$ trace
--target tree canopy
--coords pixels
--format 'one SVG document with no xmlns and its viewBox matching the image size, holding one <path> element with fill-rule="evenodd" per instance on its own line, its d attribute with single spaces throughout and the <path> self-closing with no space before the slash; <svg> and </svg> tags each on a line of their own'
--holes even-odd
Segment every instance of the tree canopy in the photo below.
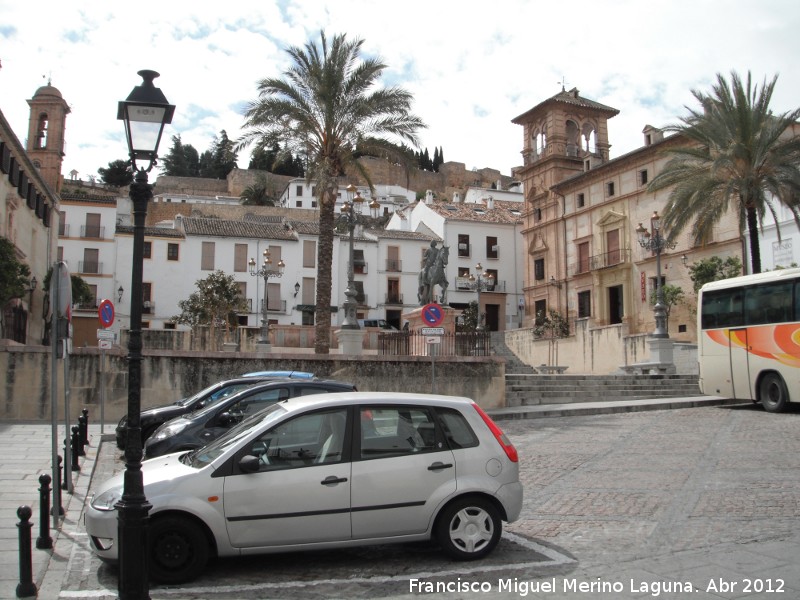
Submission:
<svg viewBox="0 0 800 600">
<path fill-rule="evenodd" d="M 227 275 L 220 269 L 208 275 L 205 279 L 196 281 L 197 291 L 192 293 L 188 299 L 179 301 L 178 305 L 181 310 L 181 314 L 171 318 L 176 323 L 188 325 L 192 327 L 205 326 L 209 327 L 213 338 L 217 337 L 213 334 L 220 329 L 226 334 L 237 325 L 237 312 L 246 312 L 246 300 L 241 295 L 239 286 L 231 275 Z"/>
<path fill-rule="evenodd" d="M 233 141 L 229 139 L 225 130 L 221 130 L 218 136 L 214 136 L 210 148 L 201 154 L 190 144 L 183 144 L 180 135 L 172 136 L 172 147 L 161 160 L 163 174 L 169 176 L 210 178 L 219 179 L 225 179 L 230 172 L 237 167 L 238 156 Z"/>
<path fill-rule="evenodd" d="M 18 260 L 15 248 L 12 242 L 4 237 L 0 237 L 0 310 L 4 307 L 9 300 L 22 297 L 29 288 L 30 283 L 30 270 L 28 266 Z M 1 318 L 0 322 L 5 322 Z"/>
<path fill-rule="evenodd" d="M 693 283 L 693 289 L 696 294 L 704 284 L 714 281 L 735 277 L 742 275 L 742 261 L 736 256 L 732 256 L 728 257 L 724 260 L 718 256 L 712 256 L 689 265 L 689 276 Z"/>
<path fill-rule="evenodd" d="M 244 132 L 236 147 L 240 149 L 252 144 L 269 149 L 277 144 L 283 153 L 307 157 L 306 180 L 316 182 L 319 196 L 320 234 L 318 249 L 315 327 L 315 352 L 325 354 L 329 353 L 331 314 L 331 274 L 334 228 L 334 209 L 339 187 L 339 180 L 349 169 L 357 171 L 372 187 L 367 171 L 356 161 L 356 152 L 394 154 L 398 147 L 397 142 L 406 142 L 417 147 L 417 131 L 425 124 L 411 113 L 412 95 L 399 87 L 377 85 L 386 66 L 378 57 L 362 57 L 361 52 L 364 41 L 360 39 L 348 40 L 345 35 L 335 35 L 330 39 L 322 31 L 318 43 L 309 41 L 302 47 L 291 47 L 286 50 L 291 62 L 281 78 L 269 77 L 258 82 L 258 98 L 248 104 L 245 114 Z"/>
<path fill-rule="evenodd" d="M 713 228 L 731 208 L 738 216 L 740 235 L 747 229 L 749 236 L 752 273 L 761 272 L 759 228 L 767 214 L 771 214 L 777 226 L 776 202 L 788 207 L 800 228 L 800 138 L 794 134 L 795 121 L 800 117 L 800 109 L 773 115 L 770 104 L 777 77 L 759 86 L 752 83 L 750 73 L 744 81 L 734 71 L 729 82 L 719 74 L 710 94 L 693 89 L 692 94 L 701 106 L 697 109 L 689 109 L 689 115 L 678 124 L 666 128 L 687 137 L 687 146 L 666 150 L 672 157 L 661 172 L 649 183 L 648 192 L 672 187 L 663 217 L 664 228 L 672 238 L 689 226 L 696 244 L 703 244 L 710 240 Z"/>
<path fill-rule="evenodd" d="M 130 169 L 128 160 L 119 159 L 108 163 L 108 168 L 98 168 L 98 173 L 101 180 L 106 184 L 118 187 L 125 187 L 130 185 L 133 180 L 133 175 Z"/>
</svg>

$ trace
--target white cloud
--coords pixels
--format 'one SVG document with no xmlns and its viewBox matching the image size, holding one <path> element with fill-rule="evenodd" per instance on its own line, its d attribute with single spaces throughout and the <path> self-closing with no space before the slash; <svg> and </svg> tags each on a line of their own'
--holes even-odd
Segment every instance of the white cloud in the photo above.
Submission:
<svg viewBox="0 0 800 600">
<path fill-rule="evenodd" d="M 800 106 L 800 67 L 797 63 L 800 10 L 792 0 L 747 1 L 678 0 L 644 4 L 634 1 L 547 3 L 518 0 L 481 4 L 450 1 L 411 0 L 393 6 L 366 0 L 282 0 L 272 3 L 253 0 L 212 4 L 144 0 L 135 9 L 96 0 L 83 1 L 78 9 L 63 1 L 48 0 L 37 4 L 7 3 L 0 31 L 2 110 L 19 137 L 24 140 L 29 115 L 27 101 L 49 77 L 73 109 L 67 120 L 66 172 L 75 169 L 84 177 L 126 154 L 115 106 L 140 82 L 135 72 L 146 67 L 162 73 L 156 83 L 177 108 L 173 126 L 166 132 L 162 151 L 177 132 L 202 153 L 222 128 L 234 139 L 240 133 L 242 105 L 257 96 L 256 82 L 266 76 L 280 76 L 288 61 L 283 48 L 316 40 L 320 30 L 364 38 L 364 53 L 381 55 L 387 65 L 386 81 L 405 87 L 415 95 L 414 111 L 430 126 L 420 134 L 424 148 L 442 147 L 447 160 L 463 161 L 468 168 L 494 167 L 507 174 L 519 163 L 523 131 L 510 120 L 559 91 L 563 76 L 567 88 L 578 87 L 582 95 L 621 110 L 608 124 L 613 157 L 641 146 L 643 125 L 661 126 L 676 120 L 692 102 L 691 88 L 707 89 L 717 72 L 752 72 L 757 80 L 780 73 L 772 108 L 780 112 Z M 240 164 L 245 167 L 250 157 L 242 155 Z"/>
</svg>

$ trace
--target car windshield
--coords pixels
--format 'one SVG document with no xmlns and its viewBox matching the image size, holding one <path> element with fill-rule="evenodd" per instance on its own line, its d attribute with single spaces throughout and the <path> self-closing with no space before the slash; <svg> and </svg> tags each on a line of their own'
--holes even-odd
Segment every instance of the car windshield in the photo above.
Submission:
<svg viewBox="0 0 800 600">
<path fill-rule="evenodd" d="M 219 382 L 205 388 L 193 395 L 178 401 L 175 403 L 184 407 L 189 405 L 206 394 L 214 393 L 213 391 L 223 385 L 223 382 Z"/>
<path fill-rule="evenodd" d="M 181 461 L 194 468 L 200 469 L 207 465 L 248 434 L 250 429 L 260 424 L 267 424 L 272 422 L 288 411 L 281 404 L 272 404 L 266 408 L 248 417 L 207 445 L 182 457 Z"/>
</svg>

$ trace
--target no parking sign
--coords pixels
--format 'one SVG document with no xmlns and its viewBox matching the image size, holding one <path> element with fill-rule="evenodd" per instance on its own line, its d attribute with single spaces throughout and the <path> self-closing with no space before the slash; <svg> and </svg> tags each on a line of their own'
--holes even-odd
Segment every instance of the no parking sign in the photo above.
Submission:
<svg viewBox="0 0 800 600">
<path fill-rule="evenodd" d="M 440 325 L 444 317 L 444 313 L 442 307 L 435 303 L 429 303 L 422 308 L 422 318 L 426 325 L 432 326 L 436 326 Z"/>
<path fill-rule="evenodd" d="M 113 303 L 109 299 L 105 299 L 100 302 L 98 310 L 98 317 L 100 322 L 103 327 L 108 328 L 113 324 L 115 316 L 115 311 Z"/>
</svg>

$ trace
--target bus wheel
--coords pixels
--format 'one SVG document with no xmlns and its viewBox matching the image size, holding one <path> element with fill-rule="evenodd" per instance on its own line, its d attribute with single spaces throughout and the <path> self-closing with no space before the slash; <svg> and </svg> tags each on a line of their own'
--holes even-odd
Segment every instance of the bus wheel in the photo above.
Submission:
<svg viewBox="0 0 800 600">
<path fill-rule="evenodd" d="M 774 413 L 782 412 L 786 409 L 789 402 L 788 392 L 785 384 L 781 376 L 776 373 L 768 373 L 762 379 L 759 386 L 759 398 L 765 410 Z"/>
</svg>

